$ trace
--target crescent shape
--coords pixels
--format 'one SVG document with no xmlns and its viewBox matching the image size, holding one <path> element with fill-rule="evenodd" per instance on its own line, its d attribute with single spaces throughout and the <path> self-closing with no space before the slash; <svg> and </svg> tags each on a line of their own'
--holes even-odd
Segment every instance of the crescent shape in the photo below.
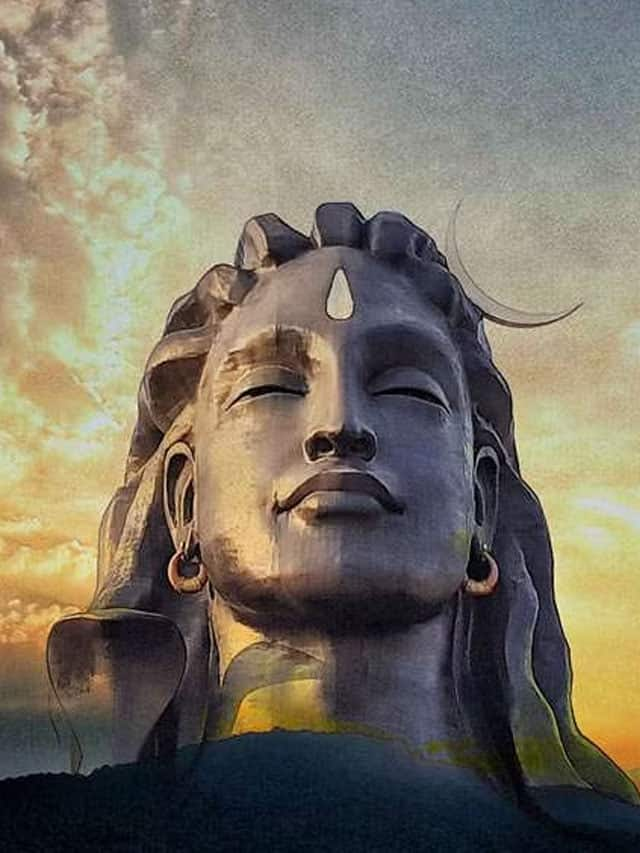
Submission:
<svg viewBox="0 0 640 853">
<path fill-rule="evenodd" d="M 451 271 L 458 279 L 462 286 L 466 295 L 482 313 L 484 317 L 500 325 L 518 328 L 527 328 L 545 326 L 562 320 L 574 313 L 582 306 L 584 302 L 579 302 L 572 307 L 563 311 L 555 313 L 533 313 L 519 310 L 503 304 L 493 298 L 476 283 L 466 268 L 460 256 L 456 238 L 456 219 L 462 203 L 462 198 L 456 205 L 450 218 L 446 235 L 446 254 Z"/>
</svg>

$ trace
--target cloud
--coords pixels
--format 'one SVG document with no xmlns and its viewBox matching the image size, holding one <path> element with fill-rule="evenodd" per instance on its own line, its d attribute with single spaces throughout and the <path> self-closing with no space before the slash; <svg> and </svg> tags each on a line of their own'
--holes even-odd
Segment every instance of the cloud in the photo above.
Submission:
<svg viewBox="0 0 640 853">
<path fill-rule="evenodd" d="M 0 26 L 0 191 L 7 202 L 0 213 L 0 276 L 4 284 L 0 292 L 0 472 L 6 487 L 0 499 L 0 519 L 47 518 L 45 529 L 33 532 L 26 575 L 35 577 L 51 555 L 47 550 L 75 537 L 85 547 L 94 548 L 100 514 L 119 481 L 135 413 L 135 395 L 145 357 L 158 334 L 168 306 L 177 294 L 175 280 L 186 253 L 184 236 L 189 227 L 189 214 L 169 186 L 170 167 L 158 123 L 145 107 L 138 83 L 129 76 L 121 53 L 114 47 L 109 4 L 103 0 L 32 0 L 22 3 L 9 2 Z M 5 553 L 12 550 L 11 538 L 5 540 Z"/>
<path fill-rule="evenodd" d="M 34 644 L 42 651 L 49 631 L 55 621 L 70 613 L 75 612 L 76 608 L 55 603 L 43 606 L 35 602 L 24 601 L 19 598 L 13 598 L 4 605 L 0 604 L 0 645 Z"/>
<path fill-rule="evenodd" d="M 637 372 L 640 367 L 640 319 L 633 321 L 625 326 L 620 333 L 619 337 L 621 358 L 624 364 Z"/>
<path fill-rule="evenodd" d="M 22 524 L 14 522 L 12 535 L 7 535 L 7 525 L 3 526 L 5 535 L 0 541 L 0 590 L 4 590 L 3 598 L 8 599 L 12 597 L 24 600 L 46 597 L 51 602 L 72 606 L 76 608 L 86 605 L 94 587 L 96 554 L 94 546 L 83 545 L 76 540 L 47 544 L 47 532 L 50 537 L 52 531 L 43 531 L 41 525 L 31 527 L 33 532 L 26 534 L 28 528 L 23 519 Z M 20 545 L 20 539 L 30 543 Z M 21 533 L 16 537 L 16 529 Z"/>
<path fill-rule="evenodd" d="M 109 357 L 127 340 L 148 285 L 159 270 L 153 265 L 173 236 L 187 224 L 185 210 L 168 189 L 163 144 L 153 120 L 135 109 L 140 99 L 135 83 L 127 78 L 122 57 L 113 51 L 107 5 L 103 2 L 49 2 L 35 5 L 27 28 L 24 19 L 2 29 L 0 93 L 5 106 L 0 134 L 0 163 L 6 164 L 0 182 L 11 182 L 9 197 L 13 202 L 2 220 L 8 281 L 19 280 L 19 297 L 11 286 L 9 300 L 13 315 L 22 313 L 21 339 L 34 345 L 34 330 L 40 332 L 41 350 L 51 350 L 50 335 L 41 335 L 44 320 L 77 339 L 78 346 L 102 344 L 107 374 Z"/>
<path fill-rule="evenodd" d="M 617 500 L 614 500 L 602 495 L 593 495 L 586 497 L 579 498 L 575 501 L 577 506 L 594 512 L 602 516 L 607 520 L 611 520 L 617 522 L 622 522 L 633 530 L 640 532 L 640 509 L 628 505 Z"/>
<path fill-rule="evenodd" d="M 35 517 L 28 518 L 6 519 L 0 520 L 0 541 L 7 536 L 13 537 L 18 536 L 22 538 L 29 537 L 42 530 L 43 526 L 42 519 Z"/>
<path fill-rule="evenodd" d="M 21 93 L 18 78 L 18 66 L 16 60 L 6 54 L 5 46 L 0 42 L 0 87 L 3 109 L 0 115 L 0 138 L 2 142 L 0 149 L 0 170 L 5 171 L 6 175 L 18 179 L 24 179 L 26 175 L 26 162 L 29 152 L 28 135 L 33 119 L 27 100 Z"/>
</svg>

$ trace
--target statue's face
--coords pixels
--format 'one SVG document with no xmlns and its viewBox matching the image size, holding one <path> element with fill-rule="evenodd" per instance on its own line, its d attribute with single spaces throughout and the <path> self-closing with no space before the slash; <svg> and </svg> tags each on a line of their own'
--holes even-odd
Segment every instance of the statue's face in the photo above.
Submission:
<svg viewBox="0 0 640 853">
<path fill-rule="evenodd" d="M 228 317 L 209 357 L 197 405 L 195 432 L 196 527 L 202 556 L 216 590 L 249 621 L 293 621 L 337 626 L 357 622 L 417 622 L 452 597 L 464 578 L 474 521 L 473 447 L 469 400 L 459 356 L 440 311 L 419 297 L 415 283 L 363 252 L 346 248 L 324 248 L 264 274 L 242 305 Z M 327 296 L 337 269 L 345 270 L 354 304 L 349 319 L 332 319 L 327 312 Z M 434 266 L 433 275 L 445 274 Z"/>
</svg>

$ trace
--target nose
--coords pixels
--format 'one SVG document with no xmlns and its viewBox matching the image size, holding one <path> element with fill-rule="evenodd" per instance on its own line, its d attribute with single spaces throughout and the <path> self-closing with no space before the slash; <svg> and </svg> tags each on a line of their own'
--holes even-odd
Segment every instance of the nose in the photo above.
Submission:
<svg viewBox="0 0 640 853">
<path fill-rule="evenodd" d="M 344 425 L 340 428 L 333 430 L 317 430 L 305 440 L 304 447 L 305 455 L 308 461 L 313 462 L 327 458 L 357 457 L 365 461 L 370 461 L 375 455 L 377 448 L 377 443 L 374 433 L 365 428 L 352 428 Z"/>
</svg>

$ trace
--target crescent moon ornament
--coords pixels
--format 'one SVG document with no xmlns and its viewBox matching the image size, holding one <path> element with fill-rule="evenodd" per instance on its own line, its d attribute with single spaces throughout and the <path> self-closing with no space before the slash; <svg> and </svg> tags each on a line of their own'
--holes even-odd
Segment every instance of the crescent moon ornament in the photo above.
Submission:
<svg viewBox="0 0 640 853">
<path fill-rule="evenodd" d="M 528 328 L 548 325 L 564 319 L 574 313 L 582 306 L 584 302 L 579 302 L 572 307 L 563 311 L 555 313 L 535 313 L 523 311 L 503 304 L 493 298 L 480 287 L 474 280 L 461 259 L 456 238 L 456 219 L 462 203 L 462 199 L 456 204 L 449 221 L 446 236 L 446 254 L 451 271 L 459 281 L 463 288 L 466 295 L 482 313 L 484 317 L 500 325 L 518 328 Z"/>
</svg>

